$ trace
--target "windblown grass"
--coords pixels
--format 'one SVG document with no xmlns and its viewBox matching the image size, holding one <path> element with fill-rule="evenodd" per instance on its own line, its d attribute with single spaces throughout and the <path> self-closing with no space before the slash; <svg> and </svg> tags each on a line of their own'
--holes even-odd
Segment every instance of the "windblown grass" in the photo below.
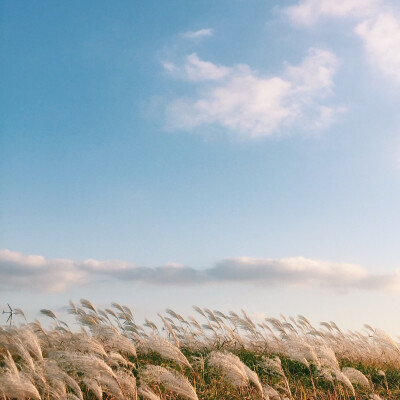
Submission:
<svg viewBox="0 0 400 400">
<path fill-rule="evenodd" d="M 111 308 L 99 311 L 87 300 L 82 299 L 79 307 L 71 302 L 70 313 L 74 315 L 80 329 L 73 331 L 50 310 L 41 310 L 42 314 L 52 320 L 50 328 L 44 328 L 39 321 L 0 327 L 0 399 L 99 399 L 185 399 L 189 400 L 236 399 L 300 399 L 344 400 L 363 399 L 400 399 L 400 351 L 398 343 L 385 332 L 365 326 L 363 332 L 344 332 L 333 322 L 323 322 L 316 328 L 304 317 L 275 319 L 271 318 L 256 324 L 245 312 L 224 314 L 220 312 L 194 307 L 198 316 L 185 318 L 170 309 L 156 322 L 146 320 L 143 326 L 137 325 L 129 307 L 113 303 Z M 24 318 L 22 310 L 17 313 Z"/>
</svg>

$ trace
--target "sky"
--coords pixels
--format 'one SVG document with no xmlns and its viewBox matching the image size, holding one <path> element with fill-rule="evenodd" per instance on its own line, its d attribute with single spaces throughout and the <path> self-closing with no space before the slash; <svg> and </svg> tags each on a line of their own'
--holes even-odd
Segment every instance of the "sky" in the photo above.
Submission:
<svg viewBox="0 0 400 400">
<path fill-rule="evenodd" d="M 400 219 L 400 5 L 391 0 L 297 0 L 293 1 L 235 0 L 112 2 L 104 1 L 35 2 L 6 0 L 0 3 L 0 308 L 21 307 L 32 320 L 43 307 L 63 314 L 68 301 L 87 298 L 101 307 L 116 301 L 130 306 L 139 317 L 151 317 L 167 307 L 189 316 L 193 304 L 223 311 L 244 309 L 255 318 L 303 314 L 316 323 L 329 319 L 348 329 L 361 329 L 365 322 L 400 335 L 400 322 L 393 319 L 391 310 L 400 305 L 400 268 L 399 257 Z"/>
</svg>

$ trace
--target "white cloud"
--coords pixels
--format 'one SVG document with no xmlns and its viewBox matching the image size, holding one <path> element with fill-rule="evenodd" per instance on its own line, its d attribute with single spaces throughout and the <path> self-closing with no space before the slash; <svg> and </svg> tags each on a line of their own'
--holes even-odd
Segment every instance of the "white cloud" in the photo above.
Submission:
<svg viewBox="0 0 400 400">
<path fill-rule="evenodd" d="M 218 263 L 215 268 L 211 269 L 208 274 L 217 280 L 248 281 L 258 281 L 260 282 L 279 285 L 283 283 L 293 285 L 307 287 L 316 285 L 333 286 L 350 286 L 362 281 L 368 277 L 367 271 L 363 268 L 357 265 L 351 264 L 343 264 L 309 259 L 302 257 L 298 257 L 282 259 L 261 259 L 245 257 L 240 258 L 226 259 Z"/>
<path fill-rule="evenodd" d="M 187 60 L 184 66 L 184 71 L 188 80 L 197 81 L 217 80 L 221 79 L 225 77 L 230 73 L 230 69 L 224 66 L 216 65 L 210 62 L 200 60 L 196 54 L 192 54 L 187 56 Z"/>
<path fill-rule="evenodd" d="M 48 260 L 41 256 L 37 255 L 24 255 L 20 253 L 7 250 L 0 250 L 0 289 L 12 289 L 16 288 L 40 290 L 52 292 L 62 291 L 71 285 L 86 283 L 86 275 L 72 260 L 64 259 L 58 259 Z"/>
<path fill-rule="evenodd" d="M 200 60 L 196 53 L 186 56 L 184 65 L 180 67 L 170 62 L 166 61 L 163 62 L 163 66 L 166 71 L 176 78 L 195 82 L 219 80 L 229 75 L 232 69 L 221 65 L 217 65 L 206 61 Z"/>
<path fill-rule="evenodd" d="M 333 77 L 336 71 L 338 61 L 335 55 L 329 51 L 317 49 L 311 49 L 306 57 L 300 65 L 296 66 L 288 66 L 286 72 L 288 79 L 291 83 L 294 91 L 303 95 L 313 95 L 315 94 L 322 95 L 328 91 L 333 87 Z"/>
<path fill-rule="evenodd" d="M 93 272 L 108 272 L 106 273 L 121 271 L 133 268 L 136 266 L 134 264 L 119 260 L 100 261 L 93 259 L 87 259 L 80 264 L 80 268 L 86 271 Z"/>
<path fill-rule="evenodd" d="M 254 138 L 276 134 L 283 127 L 297 124 L 308 127 L 314 126 L 319 127 L 332 122 L 336 113 L 342 109 L 319 104 L 320 100 L 331 92 L 333 85 L 333 78 L 338 66 L 338 60 L 331 52 L 319 49 L 310 49 L 303 61 L 298 66 L 287 66 L 280 76 L 264 76 L 253 70 L 247 65 L 238 65 L 227 67 L 200 60 L 196 54 L 188 56 L 183 66 L 171 68 L 167 63 L 167 68 L 175 77 L 191 81 L 197 85 L 197 95 L 191 98 L 180 98 L 172 101 L 166 110 L 168 128 L 173 129 L 191 130 L 202 125 L 218 125 L 238 133 L 244 138 Z"/>
<path fill-rule="evenodd" d="M 354 30 L 361 40 L 371 63 L 376 65 L 383 73 L 393 78 L 400 83 L 400 22 L 389 2 L 381 0 L 303 0 L 298 4 L 285 8 L 284 11 L 295 24 L 311 25 L 321 21 L 324 17 L 339 18 L 353 17 L 356 21 Z"/>
<path fill-rule="evenodd" d="M 325 17 L 334 17 L 338 18 L 353 17 L 361 18 L 371 15 L 379 6 L 381 2 L 380 0 L 304 0 L 298 4 L 285 8 L 284 11 L 294 23 L 305 25 L 311 25 L 319 21 Z"/>
<path fill-rule="evenodd" d="M 400 84 L 400 23 L 392 14 L 378 14 L 375 18 L 363 21 L 355 27 L 355 32 L 360 36 L 364 43 L 365 48 L 371 61 L 375 63 L 386 74 L 395 78 Z"/>
<path fill-rule="evenodd" d="M 202 29 L 195 31 L 189 31 L 184 33 L 183 35 L 185 38 L 194 39 L 199 39 L 212 36 L 213 34 L 213 29 L 207 28 L 203 29 Z"/>
<path fill-rule="evenodd" d="M 4 290 L 19 289 L 28 289 L 42 291 L 63 291 L 72 286 L 94 281 L 100 277 L 112 280 L 120 280 L 126 282 L 145 282 L 150 284 L 167 285 L 188 285 L 216 283 L 244 282 L 272 286 L 296 286 L 305 288 L 322 287 L 340 290 L 360 289 L 369 290 L 391 290 L 400 291 L 400 273 L 396 271 L 390 274 L 372 274 L 359 265 L 316 260 L 299 257 L 276 259 L 243 257 L 226 259 L 219 261 L 212 267 L 199 270 L 175 263 L 169 263 L 163 266 L 153 268 L 149 267 L 140 267 L 132 263 L 119 260 L 101 261 L 90 259 L 80 262 L 67 259 L 53 259 L 49 260 L 41 256 L 27 256 L 20 253 L 7 250 L 0 250 L 0 289 Z"/>
</svg>

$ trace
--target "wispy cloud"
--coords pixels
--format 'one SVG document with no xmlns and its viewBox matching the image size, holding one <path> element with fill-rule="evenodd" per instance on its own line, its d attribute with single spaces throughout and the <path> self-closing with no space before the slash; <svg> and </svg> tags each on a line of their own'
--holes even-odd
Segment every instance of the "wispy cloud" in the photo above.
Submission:
<svg viewBox="0 0 400 400">
<path fill-rule="evenodd" d="M 202 29 L 194 31 L 190 31 L 183 33 L 183 37 L 190 39 L 201 39 L 207 37 L 211 37 L 213 34 L 213 29 L 207 28 L 203 28 L 205 29 Z"/>
<path fill-rule="evenodd" d="M 77 262 L 67 259 L 49 259 L 36 255 L 25 255 L 7 250 L 0 250 L 0 289 L 29 289 L 39 291 L 63 291 L 74 285 L 79 285 L 96 280 L 100 277 L 112 280 L 120 280 L 126 282 L 145 282 L 149 284 L 168 285 L 189 285 L 217 283 L 251 283 L 269 286 L 294 286 L 306 288 L 323 287 L 338 290 L 360 289 L 369 290 L 391 290 L 400 291 L 400 273 L 396 271 L 390 274 L 372 274 L 359 265 L 316 260 L 300 257 L 277 259 L 244 257 L 223 259 L 211 267 L 203 269 L 196 269 L 176 263 L 170 263 L 155 268 L 138 266 L 132 263 L 118 260 L 104 261 L 89 259 L 82 262 Z"/>
<path fill-rule="evenodd" d="M 164 69 L 170 73 L 173 77 L 195 82 L 210 81 L 220 80 L 228 76 L 232 71 L 232 69 L 221 65 L 217 65 L 210 62 L 199 59 L 196 53 L 194 53 L 187 56 L 183 66 L 178 66 L 169 62 L 164 62 L 163 65 Z"/>
<path fill-rule="evenodd" d="M 400 83 L 400 20 L 396 12 L 391 6 L 390 2 L 379 0 L 304 0 L 297 4 L 284 9 L 284 13 L 296 24 L 308 26 L 316 24 L 325 18 L 353 18 L 355 23 L 354 31 L 361 40 L 371 63 L 378 67 L 383 73 L 393 78 Z"/>
<path fill-rule="evenodd" d="M 203 125 L 214 125 L 226 128 L 246 139 L 250 139 L 277 134 L 283 128 L 289 126 L 316 127 L 321 128 L 331 123 L 338 112 L 343 112 L 343 108 L 321 104 L 321 100 L 332 92 L 334 78 L 339 62 L 335 55 L 327 50 L 311 49 L 299 65 L 286 67 L 280 75 L 270 76 L 260 73 L 245 64 L 225 66 L 202 60 L 195 53 L 187 56 L 182 66 L 167 62 L 163 66 L 173 77 L 192 82 L 196 90 L 196 96 L 176 99 L 170 103 L 166 110 L 168 128 L 176 130 L 192 130 Z"/>
<path fill-rule="evenodd" d="M 369 16 L 374 13 L 381 3 L 381 0 L 304 0 L 299 3 L 284 9 L 285 14 L 296 24 L 305 25 L 312 25 L 321 21 L 321 19 L 328 17 L 344 18 L 353 17 L 359 18 Z"/>
</svg>

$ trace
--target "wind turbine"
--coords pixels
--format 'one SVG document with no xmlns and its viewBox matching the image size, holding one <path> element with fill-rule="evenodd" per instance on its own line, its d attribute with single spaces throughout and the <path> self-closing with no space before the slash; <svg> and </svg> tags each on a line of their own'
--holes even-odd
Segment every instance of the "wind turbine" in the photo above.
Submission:
<svg viewBox="0 0 400 400">
<path fill-rule="evenodd" d="M 9 309 L 9 311 L 5 311 L 3 310 L 2 314 L 9 314 L 9 315 L 6 322 L 7 323 L 9 322 L 11 327 L 12 321 L 12 317 L 13 319 L 14 312 L 10 305 L 7 302 L 7 305 Z"/>
</svg>

